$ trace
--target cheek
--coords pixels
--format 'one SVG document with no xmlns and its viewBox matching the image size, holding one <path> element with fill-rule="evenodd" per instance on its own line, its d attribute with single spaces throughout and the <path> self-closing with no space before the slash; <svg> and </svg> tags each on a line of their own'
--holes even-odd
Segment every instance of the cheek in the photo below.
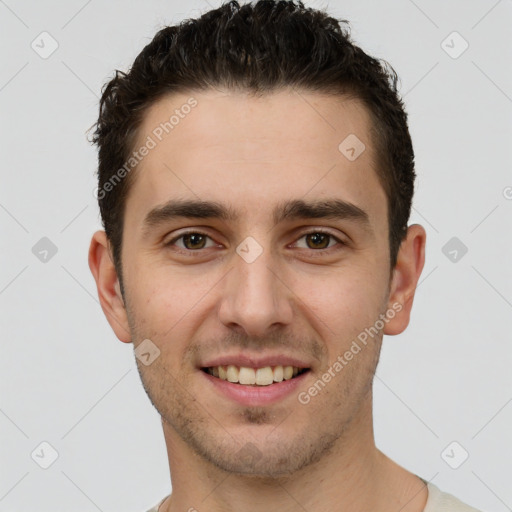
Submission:
<svg viewBox="0 0 512 512">
<path fill-rule="evenodd" d="M 144 317 L 146 321 L 151 323 L 151 327 L 153 331 L 161 336 L 165 335 L 169 330 L 178 329 L 180 325 L 179 321 L 186 316 L 192 306 L 187 296 L 187 287 L 183 288 L 175 283 L 167 285 L 161 282 L 139 290 L 140 307 L 137 314 Z"/>
<path fill-rule="evenodd" d="M 139 273 L 136 281 L 131 284 L 131 297 L 133 318 L 139 337 L 144 336 L 153 340 L 165 351 L 171 350 L 175 354 L 186 349 L 186 342 L 197 327 L 204 319 L 206 299 L 210 293 L 214 293 L 214 287 L 219 278 L 210 279 L 207 275 L 195 276 L 179 274 L 168 269 L 164 272 L 152 273 L 147 271 Z"/>
<path fill-rule="evenodd" d="M 385 284 L 382 279 L 369 269 L 359 272 L 353 268 L 332 274 L 328 277 L 316 275 L 312 278 L 303 276 L 297 280 L 294 290 L 301 299 L 299 307 L 325 341 L 331 339 L 331 352 L 339 352 L 365 329 L 375 324 L 385 304 L 386 295 Z"/>
</svg>

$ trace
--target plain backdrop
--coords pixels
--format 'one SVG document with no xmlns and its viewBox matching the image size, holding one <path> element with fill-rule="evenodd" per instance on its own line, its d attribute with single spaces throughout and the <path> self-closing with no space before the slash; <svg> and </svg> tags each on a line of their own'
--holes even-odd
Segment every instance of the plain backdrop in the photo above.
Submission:
<svg viewBox="0 0 512 512">
<path fill-rule="evenodd" d="M 0 511 L 144 511 L 171 491 L 168 465 L 160 419 L 143 390 L 136 368 L 132 345 L 118 341 L 102 313 L 86 258 L 91 236 L 101 225 L 94 193 L 97 157 L 84 132 L 96 121 L 101 88 L 117 69 L 126 70 L 159 29 L 220 5 L 217 1 L 100 0 L 44 1 L 0 0 L 0 120 L 1 162 L 0 211 L 0 307 L 2 338 L 0 365 Z M 404 334 L 385 338 L 374 387 L 375 436 L 378 447 L 400 464 L 481 510 L 500 512 L 512 509 L 512 372 L 512 268 L 511 264 L 512 174 L 511 170 L 512 112 L 512 1 L 336 0 L 328 2 L 304 2 L 351 22 L 353 39 L 369 54 L 387 60 L 399 74 L 416 154 L 417 188 L 410 223 L 421 223 L 427 231 L 426 263 L 415 298 L 411 322 Z"/>
</svg>

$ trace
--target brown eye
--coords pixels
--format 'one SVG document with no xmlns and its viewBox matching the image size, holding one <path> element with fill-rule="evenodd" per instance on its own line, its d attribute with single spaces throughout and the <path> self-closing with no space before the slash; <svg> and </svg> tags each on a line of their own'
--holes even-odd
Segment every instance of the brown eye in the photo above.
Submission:
<svg viewBox="0 0 512 512">
<path fill-rule="evenodd" d="M 187 249 L 195 250 L 193 249 L 200 249 L 204 248 L 206 237 L 199 233 L 190 233 L 192 234 L 187 234 L 182 237 L 184 245 Z"/>
<path fill-rule="evenodd" d="M 306 236 L 306 240 L 312 243 L 312 247 L 309 248 L 318 249 L 324 249 L 328 247 L 329 241 L 332 237 L 324 233 L 318 232 L 320 233 L 313 233 L 305 235 Z"/>
<path fill-rule="evenodd" d="M 318 231 L 312 231 L 308 233 L 303 234 L 299 239 L 300 240 L 305 239 L 305 247 L 298 245 L 298 247 L 308 249 L 316 250 L 320 251 L 329 249 L 336 245 L 342 246 L 346 244 L 345 243 L 330 233 L 317 230 Z"/>
<path fill-rule="evenodd" d="M 190 252 L 214 246 L 216 244 L 212 244 L 213 240 L 206 234 L 200 232 L 190 231 L 179 236 L 175 238 L 164 244 L 167 248 L 176 245 L 180 249 L 185 250 Z M 209 246 L 206 245 L 209 239 L 211 241 Z"/>
</svg>

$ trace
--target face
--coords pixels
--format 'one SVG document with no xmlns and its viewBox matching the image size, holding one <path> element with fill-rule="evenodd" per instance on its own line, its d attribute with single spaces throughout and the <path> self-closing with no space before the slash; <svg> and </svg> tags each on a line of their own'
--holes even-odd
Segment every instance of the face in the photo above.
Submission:
<svg viewBox="0 0 512 512">
<path fill-rule="evenodd" d="M 122 253 L 126 317 L 108 318 L 120 339 L 133 342 L 135 350 L 144 341 L 160 354 L 148 365 L 136 360 L 145 390 L 161 416 L 168 445 L 188 447 L 206 463 L 231 472 L 269 476 L 292 473 L 314 463 L 349 436 L 350 425 L 368 425 L 372 380 L 378 360 L 383 331 L 398 320 L 389 320 L 392 307 L 386 197 L 377 177 L 368 113 L 358 101 L 284 90 L 261 98 L 213 90 L 165 97 L 148 110 L 139 134 L 139 148 L 150 138 L 156 143 L 140 163 L 126 203 Z M 230 364 L 252 368 L 294 366 L 308 370 L 276 384 L 253 386 L 225 381 L 202 368 Z M 352 133 L 365 145 L 365 150 L 354 160 L 360 146 L 338 147 Z M 168 134 L 160 128 L 178 108 L 182 115 Z M 257 375 L 242 369 L 239 379 L 250 379 Z M 195 107 L 182 109 L 193 97 Z M 129 337 L 118 326 L 125 321 Z M 190 209 L 186 202 L 203 202 Z"/>
</svg>

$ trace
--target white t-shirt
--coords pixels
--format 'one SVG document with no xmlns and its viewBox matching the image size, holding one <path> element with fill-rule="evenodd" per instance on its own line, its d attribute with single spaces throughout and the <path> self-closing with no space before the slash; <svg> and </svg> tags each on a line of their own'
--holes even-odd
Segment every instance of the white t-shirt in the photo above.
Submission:
<svg viewBox="0 0 512 512">
<path fill-rule="evenodd" d="M 426 505 L 423 512 L 482 512 L 462 502 L 451 494 L 442 492 L 439 488 L 423 479 L 420 479 L 427 485 L 428 491 L 428 496 Z M 158 509 L 168 496 L 166 496 L 156 505 L 146 512 L 158 512 Z"/>
<path fill-rule="evenodd" d="M 428 494 L 427 502 L 423 512 L 481 512 L 461 501 L 452 495 L 441 491 L 438 487 L 422 479 L 427 484 Z"/>
</svg>

